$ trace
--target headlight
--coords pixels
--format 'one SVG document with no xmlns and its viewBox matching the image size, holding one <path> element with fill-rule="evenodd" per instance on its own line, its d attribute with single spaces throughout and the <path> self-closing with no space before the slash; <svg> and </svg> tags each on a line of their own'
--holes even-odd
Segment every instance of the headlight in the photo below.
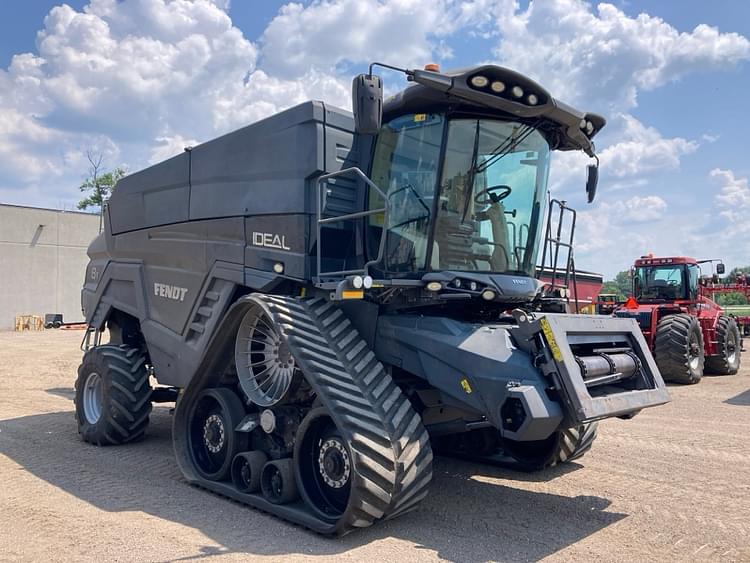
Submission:
<svg viewBox="0 0 750 563">
<path fill-rule="evenodd" d="M 524 94 L 524 93 L 523 89 L 519 86 L 514 86 L 511 91 L 512 95 L 517 98 L 522 98 Z"/>
<path fill-rule="evenodd" d="M 528 104 L 534 106 L 532 105 L 536 105 L 538 103 L 538 99 L 536 95 L 532 93 L 528 95 L 527 100 Z"/>
<path fill-rule="evenodd" d="M 490 289 L 486 289 L 481 293 L 481 297 L 485 300 L 490 301 L 494 300 L 496 296 L 495 292 Z"/>
<path fill-rule="evenodd" d="M 429 282 L 426 287 L 428 291 L 436 292 L 441 290 L 442 286 L 440 282 L 434 281 L 433 282 Z"/>
</svg>

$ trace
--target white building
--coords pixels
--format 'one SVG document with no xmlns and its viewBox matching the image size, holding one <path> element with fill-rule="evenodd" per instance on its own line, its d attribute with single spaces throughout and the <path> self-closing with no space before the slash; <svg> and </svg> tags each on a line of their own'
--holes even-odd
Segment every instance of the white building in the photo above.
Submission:
<svg viewBox="0 0 750 563">
<path fill-rule="evenodd" d="M 83 320 L 80 302 L 80 292 L 87 262 L 86 250 L 92 239 L 99 233 L 99 216 L 88 213 L 65 211 L 0 204 L 0 330 L 14 329 L 16 315 L 44 315 L 50 313 L 62 313 L 64 322 L 79 322 Z"/>
</svg>

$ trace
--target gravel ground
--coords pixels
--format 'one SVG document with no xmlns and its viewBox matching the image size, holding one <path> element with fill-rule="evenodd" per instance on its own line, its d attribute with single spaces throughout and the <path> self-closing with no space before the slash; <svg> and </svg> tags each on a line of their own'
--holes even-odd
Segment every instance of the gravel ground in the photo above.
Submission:
<svg viewBox="0 0 750 563">
<path fill-rule="evenodd" d="M 327 539 L 184 483 L 172 455 L 169 408 L 156 406 L 146 441 L 122 447 L 98 448 L 79 441 L 73 416 L 73 383 L 80 356 L 81 331 L 48 331 L 41 333 L 0 333 L 0 548 L 0 561 L 168 561 L 202 559 L 243 560 L 254 559 L 380 561 L 452 560 L 461 561 L 511 560 L 598 561 L 647 560 L 750 560 L 750 356 L 739 376 L 707 378 L 695 387 L 671 387 L 672 404 L 648 410 L 630 421 L 605 421 L 592 451 L 578 462 L 533 475 L 453 460 L 437 459 L 432 493 L 416 513 L 337 539 Z"/>
</svg>

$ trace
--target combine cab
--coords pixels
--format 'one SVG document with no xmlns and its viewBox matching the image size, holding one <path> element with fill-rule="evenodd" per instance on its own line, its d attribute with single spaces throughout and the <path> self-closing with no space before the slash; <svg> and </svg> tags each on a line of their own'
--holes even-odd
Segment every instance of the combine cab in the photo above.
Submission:
<svg viewBox="0 0 750 563">
<path fill-rule="evenodd" d="M 633 296 L 615 312 L 615 317 L 636 319 L 653 352 L 657 364 L 665 380 L 680 383 L 691 384 L 699 382 L 704 372 L 725 375 L 736 374 L 740 367 L 741 337 L 736 320 L 727 314 L 712 300 L 704 294 L 704 284 L 699 284 L 700 274 L 699 261 L 685 257 L 672 257 L 656 258 L 652 256 L 645 256 L 635 261 L 633 277 Z M 723 263 L 716 267 L 719 274 L 724 272 Z"/>
<path fill-rule="evenodd" d="M 638 325 L 633 320 L 549 313 L 534 275 L 544 222 L 547 179 L 552 151 L 580 150 L 594 157 L 593 139 L 605 119 L 564 105 L 531 79 L 505 68 L 487 65 L 445 74 L 434 70 L 403 70 L 413 85 L 383 102 L 381 78 L 371 73 L 354 78 L 353 113 L 311 101 L 204 144 L 121 180 L 104 212 L 105 230 L 91 245 L 82 299 L 88 327 L 76 388 L 77 428 L 85 441 L 100 445 L 128 443 L 145 436 L 152 402 L 176 400 L 172 435 L 178 464 L 187 481 L 325 534 L 340 534 L 412 511 L 429 490 L 433 451 L 493 461 L 501 457 L 522 469 L 539 469 L 578 458 L 590 449 L 600 418 L 625 417 L 670 399 Z M 592 201 L 597 173 L 592 165 L 586 188 Z M 107 327 L 111 342 L 100 342 Z M 151 374 L 161 386 L 150 388 Z"/>
</svg>

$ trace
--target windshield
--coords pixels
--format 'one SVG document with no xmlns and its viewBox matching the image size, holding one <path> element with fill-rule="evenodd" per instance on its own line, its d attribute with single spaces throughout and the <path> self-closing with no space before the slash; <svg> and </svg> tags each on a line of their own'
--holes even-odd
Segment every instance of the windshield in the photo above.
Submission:
<svg viewBox="0 0 750 563">
<path fill-rule="evenodd" d="M 524 124 L 486 119 L 445 119 L 441 114 L 408 114 L 386 124 L 379 135 L 373 163 L 372 180 L 388 193 L 389 212 L 385 253 L 385 267 L 392 272 L 414 272 L 426 270 L 449 270 L 498 272 L 521 271 L 533 276 L 541 201 L 546 189 L 550 148 L 540 133 Z M 370 220 L 370 250 L 383 225 L 383 216 L 372 216 Z M 371 193 L 370 208 L 383 204 Z M 445 137 L 445 151 L 440 152 Z"/>
<path fill-rule="evenodd" d="M 681 265 L 674 265 L 670 266 L 645 266 L 636 268 L 634 283 L 634 292 L 638 300 L 660 299 L 669 300 L 685 298 L 684 278 L 683 275 L 684 267 Z"/>
</svg>

